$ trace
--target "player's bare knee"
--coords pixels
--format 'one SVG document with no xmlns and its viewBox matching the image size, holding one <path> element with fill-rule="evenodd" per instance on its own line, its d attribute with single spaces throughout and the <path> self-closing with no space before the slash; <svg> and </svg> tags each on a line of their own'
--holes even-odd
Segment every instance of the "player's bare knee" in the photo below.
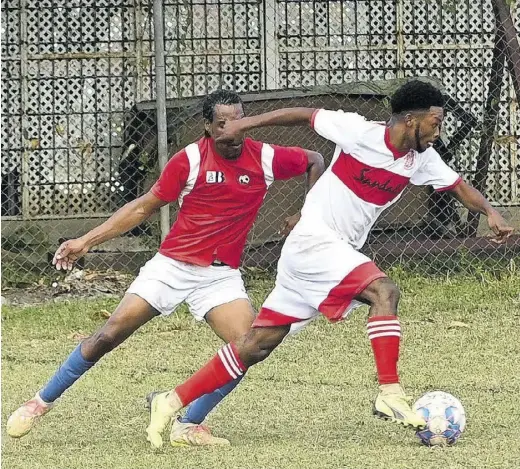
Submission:
<svg viewBox="0 0 520 469">
<path fill-rule="evenodd" d="M 82 351 L 86 359 L 91 360 L 97 360 L 117 347 L 122 341 L 120 336 L 117 331 L 111 328 L 102 328 L 84 341 L 82 345 Z"/>
<path fill-rule="evenodd" d="M 238 341 L 237 345 L 239 349 L 239 355 L 245 365 L 249 367 L 266 359 L 282 340 L 285 335 L 281 333 L 274 328 L 252 328 L 249 332 Z"/>
<path fill-rule="evenodd" d="M 262 361 L 266 359 L 271 353 L 274 349 L 274 347 L 266 347 L 259 344 L 252 344 L 247 350 L 246 355 L 246 359 L 243 363 L 248 367 L 249 367 Z"/>
<path fill-rule="evenodd" d="M 241 359 L 245 366 L 249 368 L 251 366 L 264 360 L 272 352 L 272 348 L 267 348 L 260 342 L 254 338 L 246 336 L 240 342 L 238 347 L 239 351 L 239 355 Z"/>
<path fill-rule="evenodd" d="M 390 279 L 386 278 L 381 283 L 379 291 L 379 301 L 382 306 L 387 307 L 389 311 L 395 312 L 400 299 L 400 291 L 398 286 Z"/>
<path fill-rule="evenodd" d="M 370 303 L 380 311 L 386 311 L 386 314 L 396 312 L 400 297 L 400 291 L 397 285 L 389 278 L 383 278 L 373 281 L 367 289 L 369 296 Z"/>
<path fill-rule="evenodd" d="M 249 323 L 245 323 L 236 325 L 233 329 L 229 331 L 230 337 L 227 341 L 227 342 L 231 342 L 235 343 L 239 341 L 248 334 L 251 328 L 251 325 L 252 321 Z"/>
</svg>

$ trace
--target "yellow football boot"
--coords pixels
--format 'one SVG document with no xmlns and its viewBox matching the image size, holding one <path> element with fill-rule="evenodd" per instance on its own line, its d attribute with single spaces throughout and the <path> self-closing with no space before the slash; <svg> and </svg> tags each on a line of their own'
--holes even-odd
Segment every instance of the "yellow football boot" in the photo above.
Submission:
<svg viewBox="0 0 520 469">
<path fill-rule="evenodd" d="M 154 449 L 162 448 L 163 443 L 162 434 L 177 412 L 181 410 L 183 406 L 180 400 L 174 391 L 170 392 L 154 393 L 146 397 L 150 404 L 150 423 L 147 429 L 147 439 L 151 444 Z"/>
<path fill-rule="evenodd" d="M 425 420 L 419 415 L 412 410 L 409 404 L 409 398 L 407 398 L 401 386 L 397 383 L 380 386 L 380 392 L 376 399 L 373 412 L 377 417 L 410 427 L 417 429 L 423 429 L 427 426 Z"/>
</svg>

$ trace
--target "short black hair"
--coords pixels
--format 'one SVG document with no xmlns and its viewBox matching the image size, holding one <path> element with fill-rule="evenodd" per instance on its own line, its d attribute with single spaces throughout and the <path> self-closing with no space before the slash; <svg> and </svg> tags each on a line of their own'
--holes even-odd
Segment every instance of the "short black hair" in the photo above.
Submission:
<svg viewBox="0 0 520 469">
<path fill-rule="evenodd" d="M 203 118 L 211 122 L 213 121 L 215 108 L 218 105 L 226 105 L 243 104 L 241 98 L 237 93 L 233 91 L 220 89 L 211 93 L 204 99 L 202 112 Z"/>
<path fill-rule="evenodd" d="M 391 106 L 392 114 L 400 114 L 411 111 L 427 110 L 431 107 L 444 107 L 444 98 L 442 92 L 430 83 L 419 80 L 411 80 L 400 87 L 393 95 L 390 102 Z"/>
</svg>

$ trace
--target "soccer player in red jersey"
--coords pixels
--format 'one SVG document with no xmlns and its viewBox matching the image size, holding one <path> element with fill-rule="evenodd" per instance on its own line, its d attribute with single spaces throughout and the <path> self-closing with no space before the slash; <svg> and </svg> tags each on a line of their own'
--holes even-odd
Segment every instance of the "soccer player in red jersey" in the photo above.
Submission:
<svg viewBox="0 0 520 469">
<path fill-rule="evenodd" d="M 364 243 L 373 224 L 383 211 L 397 201 L 408 184 L 433 186 L 437 191 L 450 191 L 467 209 L 484 213 L 498 243 L 504 242 L 514 231 L 480 192 L 470 186 L 442 161 L 431 145 L 439 136 L 444 115 L 442 94 L 433 85 L 414 79 L 401 87 L 391 99 L 392 115 L 388 123 L 369 122 L 356 113 L 303 108 L 283 109 L 231 122 L 226 125 L 221 141 L 231 141 L 250 129 L 272 125 L 310 124 L 317 133 L 337 145 L 331 164 L 306 197 L 300 220 L 287 238 L 279 261 L 275 287 L 264 303 L 249 332 L 239 339 L 224 346 L 210 362 L 173 391 L 155 395 L 147 438 L 156 445 L 160 444 L 162 430 L 173 414 L 201 395 L 211 393 L 268 356 L 290 332 L 302 328 L 321 313 L 333 322 L 342 320 L 355 308 L 363 304 L 370 305 L 367 333 L 372 346 L 380 388 L 374 404 L 374 413 L 379 417 L 416 428 L 425 426 L 424 420 L 412 411 L 399 381 L 397 369 L 401 329 L 397 313 L 400 289 L 370 259 L 358 251 Z"/>
<path fill-rule="evenodd" d="M 228 122 L 245 117 L 242 102 L 236 93 L 222 90 L 208 95 L 203 104 L 205 137 L 181 150 L 170 159 L 158 180 L 148 193 L 122 207 L 108 220 L 82 237 L 64 242 L 56 252 L 53 262 L 58 269 L 72 269 L 74 263 L 94 246 L 127 232 L 147 219 L 162 206 L 178 200 L 180 207 L 177 218 L 156 255 L 144 266 L 115 311 L 102 328 L 85 340 L 76 348 L 45 386 L 11 415 L 7 423 L 7 433 L 13 437 L 22 437 L 32 429 L 37 420 L 51 409 L 56 399 L 103 356 L 118 346 L 140 327 L 156 316 L 171 314 L 181 302 L 186 301 L 196 320 L 205 320 L 219 337 L 227 343 L 234 342 L 249 330 L 255 316 L 238 269 L 246 239 L 269 188 L 274 180 L 291 178 L 307 173 L 307 188 L 312 187 L 324 171 L 323 158 L 319 153 L 295 147 L 276 146 L 240 137 L 224 142 L 216 142 Z M 176 419 L 172 428 L 171 444 L 186 445 L 230 444 L 226 439 L 213 437 L 202 422 L 211 409 L 239 383 L 243 373 L 235 373 L 232 382 L 195 402 L 183 419 Z M 286 222 L 286 229 L 290 230 L 298 218 L 290 217 Z"/>
</svg>

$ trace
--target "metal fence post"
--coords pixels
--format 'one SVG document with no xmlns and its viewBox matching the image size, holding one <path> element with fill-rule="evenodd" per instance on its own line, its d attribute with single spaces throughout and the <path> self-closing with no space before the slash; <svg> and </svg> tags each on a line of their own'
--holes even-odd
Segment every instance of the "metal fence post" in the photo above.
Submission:
<svg viewBox="0 0 520 469">
<path fill-rule="evenodd" d="M 20 0 L 20 86 L 21 92 L 20 107 L 22 130 L 22 142 L 23 151 L 21 157 L 22 200 L 21 209 L 22 219 L 29 219 L 29 155 L 30 137 L 28 134 L 29 127 L 27 114 L 28 94 L 28 76 L 27 69 L 28 65 L 27 48 L 27 4 L 26 0 Z"/>
<path fill-rule="evenodd" d="M 166 87 L 165 64 L 164 35 L 163 0 L 154 0 L 153 5 L 154 34 L 155 56 L 156 94 L 156 109 L 157 131 L 158 157 L 159 165 L 162 172 L 168 161 L 167 126 L 166 105 Z M 170 229 L 169 206 L 163 206 L 160 212 L 160 221 L 161 239 L 165 238 Z"/>
<path fill-rule="evenodd" d="M 279 85 L 279 58 L 278 49 L 279 47 L 277 33 L 277 3 L 273 0 L 266 0 L 263 4 L 264 12 L 264 29 L 265 33 L 262 36 L 262 52 L 264 60 L 264 64 L 265 68 L 264 73 L 264 77 L 265 89 L 277 89 Z"/>
</svg>

